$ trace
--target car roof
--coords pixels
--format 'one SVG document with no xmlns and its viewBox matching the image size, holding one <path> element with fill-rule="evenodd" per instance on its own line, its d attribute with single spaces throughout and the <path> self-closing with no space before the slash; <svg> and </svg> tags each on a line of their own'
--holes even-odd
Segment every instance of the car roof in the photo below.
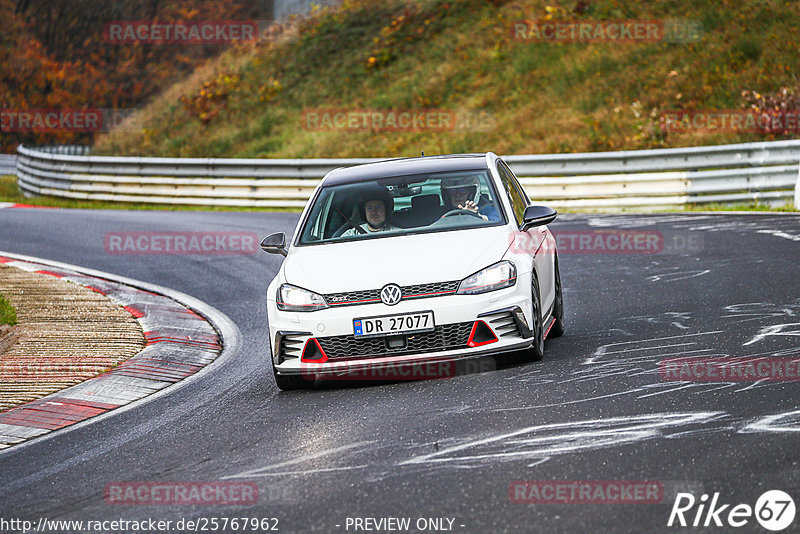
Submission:
<svg viewBox="0 0 800 534">
<path fill-rule="evenodd" d="M 483 170 L 487 168 L 486 161 L 486 154 L 450 154 L 446 155 L 427 156 L 415 158 L 398 158 L 344 168 L 336 169 L 327 174 L 323 182 L 323 186 L 347 184 L 373 180 L 377 178 L 389 178 L 399 176 L 451 171 L 474 170 Z"/>
</svg>

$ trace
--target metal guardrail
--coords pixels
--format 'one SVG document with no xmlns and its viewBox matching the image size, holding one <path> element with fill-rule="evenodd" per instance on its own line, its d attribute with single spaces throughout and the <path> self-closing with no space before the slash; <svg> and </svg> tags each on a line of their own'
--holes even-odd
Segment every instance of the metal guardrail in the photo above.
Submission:
<svg viewBox="0 0 800 534">
<path fill-rule="evenodd" d="M 754 200 L 772 203 L 798 202 L 800 140 L 686 148 L 597 153 L 504 156 L 532 198 L 562 208 L 587 209 L 657 208 L 716 202 L 740 202 Z M 20 146 L 18 150 L 17 172 L 19 187 L 26 194 L 97 200 L 173 204 L 266 207 L 303 207 L 321 178 L 334 168 L 372 162 L 378 159 L 203 159 L 87 156 L 87 147 L 43 147 L 31 148 Z"/>
<path fill-rule="evenodd" d="M 11 175 L 15 173 L 16 168 L 17 156 L 13 155 L 0 154 L 0 175 Z"/>
<path fill-rule="evenodd" d="M 70 155 L 85 156 L 89 155 L 91 151 L 91 147 L 87 145 L 37 145 L 35 150 L 52 154 Z"/>
</svg>

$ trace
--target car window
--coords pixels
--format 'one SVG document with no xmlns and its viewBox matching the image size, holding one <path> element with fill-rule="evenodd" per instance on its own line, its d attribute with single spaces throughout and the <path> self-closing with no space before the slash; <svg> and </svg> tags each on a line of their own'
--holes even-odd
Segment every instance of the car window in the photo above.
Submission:
<svg viewBox="0 0 800 534">
<path fill-rule="evenodd" d="M 480 169 L 374 179 L 357 183 L 327 186 L 320 189 L 304 222 L 297 244 L 302 245 L 361 239 L 386 237 L 403 234 L 465 229 L 502 223 L 506 220 L 486 168 Z"/>
<path fill-rule="evenodd" d="M 505 163 L 501 161 L 500 164 L 511 177 L 512 182 L 519 192 L 521 197 L 525 202 L 525 206 L 530 206 L 532 203 L 527 193 L 517 177 L 511 169 Z"/>
<path fill-rule="evenodd" d="M 530 203 L 529 199 L 514 175 L 511 171 L 502 161 L 498 161 L 498 169 L 505 192 L 511 204 L 517 224 L 521 224 L 525 209 Z"/>
</svg>

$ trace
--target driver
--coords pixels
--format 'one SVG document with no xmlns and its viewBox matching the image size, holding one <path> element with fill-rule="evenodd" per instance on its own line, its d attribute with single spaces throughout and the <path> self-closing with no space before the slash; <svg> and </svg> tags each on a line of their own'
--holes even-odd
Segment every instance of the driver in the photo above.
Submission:
<svg viewBox="0 0 800 534">
<path fill-rule="evenodd" d="M 500 220 L 500 216 L 497 210 L 491 201 L 484 195 L 479 195 L 480 188 L 478 176 L 473 174 L 472 176 L 461 176 L 442 178 L 441 184 L 442 197 L 445 205 L 444 210 L 448 212 L 459 209 L 473 212 L 479 215 L 483 220 L 496 222 Z"/>
<path fill-rule="evenodd" d="M 367 224 L 358 225 L 359 230 L 355 228 L 351 228 L 343 233 L 341 237 L 345 237 L 399 229 L 390 223 L 391 214 L 393 214 L 394 202 L 388 191 L 383 187 L 378 186 L 361 195 L 361 199 L 359 203 L 359 212 Z"/>
</svg>

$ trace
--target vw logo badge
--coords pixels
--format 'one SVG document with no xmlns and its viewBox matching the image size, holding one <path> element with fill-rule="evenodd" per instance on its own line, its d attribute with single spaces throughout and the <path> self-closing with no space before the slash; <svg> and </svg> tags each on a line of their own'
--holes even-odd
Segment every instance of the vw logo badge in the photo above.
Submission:
<svg viewBox="0 0 800 534">
<path fill-rule="evenodd" d="M 398 285 L 394 284 L 388 284 L 382 288 L 380 295 L 382 302 L 387 305 L 394 305 L 398 303 L 402 298 L 402 293 L 401 289 Z"/>
</svg>

